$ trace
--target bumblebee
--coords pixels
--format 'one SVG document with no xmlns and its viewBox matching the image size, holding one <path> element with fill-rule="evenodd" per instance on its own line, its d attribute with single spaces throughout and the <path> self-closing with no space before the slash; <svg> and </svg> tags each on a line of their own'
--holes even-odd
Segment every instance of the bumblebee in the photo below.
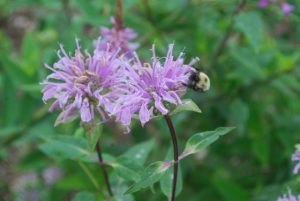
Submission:
<svg viewBox="0 0 300 201">
<path fill-rule="evenodd" d="M 187 86 L 189 88 L 193 89 L 193 90 L 201 92 L 205 92 L 209 90 L 210 88 L 210 80 L 208 76 L 204 73 L 199 71 L 196 71 L 191 74 L 189 78 L 189 82 L 186 84 L 184 85 Z"/>
</svg>

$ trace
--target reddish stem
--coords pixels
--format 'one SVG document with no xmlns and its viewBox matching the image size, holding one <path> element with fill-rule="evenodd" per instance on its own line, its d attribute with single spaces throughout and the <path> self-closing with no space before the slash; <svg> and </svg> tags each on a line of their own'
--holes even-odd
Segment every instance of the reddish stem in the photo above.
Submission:
<svg viewBox="0 0 300 201">
<path fill-rule="evenodd" d="M 96 149 L 97 153 L 100 166 L 102 170 L 105 182 L 108 192 L 111 197 L 113 197 L 113 193 L 111 189 L 111 186 L 109 180 L 108 174 L 106 168 L 106 164 L 104 162 L 102 155 L 102 153 L 100 145 L 100 142 L 99 139 L 96 145 Z"/>
<path fill-rule="evenodd" d="M 177 138 L 175 130 L 172 122 L 170 117 L 168 115 L 164 115 L 165 119 L 169 128 L 170 133 L 172 138 L 173 146 L 174 164 L 173 175 L 173 179 L 172 188 L 171 197 L 170 201 L 175 201 L 176 191 L 177 180 L 178 170 L 178 162 L 179 164 L 178 157 L 178 151 L 179 153 L 178 147 Z"/>
<path fill-rule="evenodd" d="M 115 15 L 116 25 L 116 29 L 118 30 L 122 30 L 123 28 L 123 22 L 122 7 L 122 0 L 116 0 L 116 11 Z"/>
</svg>

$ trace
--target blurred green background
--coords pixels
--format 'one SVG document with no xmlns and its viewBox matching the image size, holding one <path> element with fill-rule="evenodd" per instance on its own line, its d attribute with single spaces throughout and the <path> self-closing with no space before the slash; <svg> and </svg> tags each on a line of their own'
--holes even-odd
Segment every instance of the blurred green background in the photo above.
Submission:
<svg viewBox="0 0 300 201">
<path fill-rule="evenodd" d="M 202 114 L 185 112 L 172 116 L 179 138 L 182 150 L 187 138 L 198 131 L 212 130 L 220 126 L 235 126 L 236 130 L 223 138 L 198 155 L 182 161 L 183 191 L 178 197 L 177 201 L 261 201 L 274 200 L 290 187 L 296 192 L 300 192 L 299 184 L 300 178 L 291 174 L 293 165 L 290 158 L 300 140 L 300 68 L 300 29 L 299 0 L 290 1 L 296 8 L 288 17 L 284 16 L 276 3 L 264 9 L 257 8 L 257 0 L 250 0 L 237 12 L 238 0 L 124 0 L 124 20 L 126 25 L 136 30 L 139 35 L 137 40 L 141 45 L 138 51 L 142 58 L 149 58 L 152 42 L 156 44 L 159 56 L 164 56 L 168 44 L 174 42 L 176 52 L 185 51 L 187 59 L 197 56 L 202 59 L 198 66 L 210 76 L 212 85 L 211 90 L 205 94 L 190 92 L 185 96 L 193 99 L 202 110 Z M 79 161 L 74 155 L 77 150 L 66 142 L 86 143 L 78 120 L 56 127 L 52 126 L 59 112 L 48 113 L 48 106 L 41 101 L 41 83 L 48 73 L 44 67 L 44 63 L 51 65 L 57 60 L 56 52 L 59 43 L 64 44 L 68 52 L 74 49 L 74 38 L 79 37 L 84 48 L 91 50 L 93 40 L 99 36 L 99 25 L 110 26 L 110 17 L 114 15 L 114 0 L 0 0 L 0 201 L 59 201 L 72 200 L 77 192 L 89 192 L 94 194 L 97 200 L 103 200 L 104 183 L 97 163 Z M 114 156 L 120 155 L 134 145 L 152 139 L 155 143 L 146 164 L 158 160 L 163 160 L 168 150 L 170 141 L 167 127 L 163 120 L 156 120 L 149 123 L 143 128 L 135 121 L 132 132 L 125 136 L 116 125 L 103 127 L 102 140 L 104 152 Z M 124 201 L 140 200 L 153 201 L 166 200 L 158 186 L 153 186 L 153 192 L 148 189 L 119 200 Z M 89 173 L 94 175 L 97 184 L 89 178 Z"/>
</svg>

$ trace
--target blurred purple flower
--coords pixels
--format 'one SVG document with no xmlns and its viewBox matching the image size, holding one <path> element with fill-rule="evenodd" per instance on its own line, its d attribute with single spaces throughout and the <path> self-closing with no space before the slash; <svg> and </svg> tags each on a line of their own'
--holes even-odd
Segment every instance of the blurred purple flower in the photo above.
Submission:
<svg viewBox="0 0 300 201">
<path fill-rule="evenodd" d="M 16 195 L 16 201 L 41 201 L 41 196 L 38 190 L 39 183 L 39 179 L 38 175 L 34 172 L 28 172 L 19 176 L 15 181 L 12 187 Z"/>
<path fill-rule="evenodd" d="M 292 194 L 291 189 L 290 191 L 289 189 L 288 194 L 284 194 L 283 196 L 278 198 L 277 201 L 300 201 L 300 195 L 297 196 Z"/>
<path fill-rule="evenodd" d="M 23 188 L 21 189 L 20 189 L 18 193 L 17 198 L 16 200 L 19 201 L 39 201 L 43 200 L 40 198 L 43 196 L 39 195 L 39 191 L 38 190 L 28 189 Z"/>
<path fill-rule="evenodd" d="M 138 36 L 137 35 L 131 28 L 126 28 L 118 29 L 116 22 L 114 18 L 111 18 L 111 22 L 113 26 L 111 29 L 110 29 L 106 27 L 100 27 L 100 34 L 103 40 L 99 41 L 94 41 L 94 47 L 97 49 L 101 50 L 106 49 L 108 43 L 111 46 L 112 50 L 116 50 L 120 49 L 122 53 L 126 54 L 130 54 L 134 52 L 138 47 L 140 45 L 137 43 L 130 43 L 129 41 L 134 39 Z"/>
<path fill-rule="evenodd" d="M 127 92 L 120 95 L 118 100 L 116 103 L 114 108 L 111 112 L 112 115 L 116 115 L 116 120 L 120 122 L 128 128 L 134 115 L 137 113 L 140 121 L 142 125 L 149 121 L 154 115 L 158 115 L 160 114 L 165 115 L 169 113 L 171 106 L 174 106 L 182 104 L 181 96 L 185 93 L 186 87 L 182 84 L 187 82 L 191 72 L 195 71 L 192 66 L 196 60 L 194 60 L 188 65 L 184 64 L 184 56 L 182 52 L 177 59 L 174 59 L 173 54 L 173 44 L 170 44 L 168 50 L 167 55 L 163 64 L 162 64 L 160 60 L 155 54 L 155 49 L 153 45 L 152 52 L 153 56 L 152 60 L 152 64 L 148 63 L 142 64 L 135 53 L 135 60 L 133 65 L 127 65 L 127 74 L 128 80 L 122 84 L 127 85 Z"/>
<path fill-rule="evenodd" d="M 295 174 L 299 173 L 300 169 L 300 149 L 296 150 L 294 154 L 292 156 L 292 161 L 296 161 L 297 163 L 294 168 L 293 171 L 294 175 Z"/>
<path fill-rule="evenodd" d="M 258 6 L 262 8 L 267 6 L 270 2 L 270 0 L 259 0 Z"/>
<path fill-rule="evenodd" d="M 281 9 L 285 16 L 287 16 L 294 10 L 294 6 L 288 3 L 284 2 L 281 4 Z"/>
<path fill-rule="evenodd" d="M 56 182 L 63 177 L 63 171 L 60 169 L 56 167 L 50 167 L 46 169 L 42 172 L 42 176 L 44 180 L 45 184 L 50 185 L 54 184 Z"/>
<path fill-rule="evenodd" d="M 280 1 L 280 5 L 281 9 L 285 16 L 288 16 L 292 11 L 293 9 L 294 11 L 294 6 L 290 4 L 283 0 L 284 1 Z M 264 8 L 265 7 L 270 3 L 275 3 L 279 1 L 277 0 L 259 0 L 258 5 L 258 7 Z"/>
<path fill-rule="evenodd" d="M 69 56 L 61 46 L 58 52 L 59 62 L 54 63 L 53 67 L 46 65 L 46 68 L 50 69 L 52 72 L 43 83 L 44 87 L 42 91 L 43 93 L 43 100 L 46 102 L 51 99 L 55 99 L 49 110 L 51 111 L 59 107 L 62 111 L 56 121 L 56 125 L 64 122 L 79 114 L 82 122 L 89 122 L 93 120 L 95 116 L 95 113 L 99 113 L 103 120 L 105 120 L 105 107 L 111 107 L 113 90 L 119 77 L 122 77 L 121 68 L 123 60 L 117 57 L 118 52 L 112 53 L 111 52 L 108 46 L 105 50 L 95 50 L 91 56 L 86 50 L 84 54 L 81 52 L 78 39 L 76 41 L 77 48 L 76 48 L 74 57 Z"/>
</svg>

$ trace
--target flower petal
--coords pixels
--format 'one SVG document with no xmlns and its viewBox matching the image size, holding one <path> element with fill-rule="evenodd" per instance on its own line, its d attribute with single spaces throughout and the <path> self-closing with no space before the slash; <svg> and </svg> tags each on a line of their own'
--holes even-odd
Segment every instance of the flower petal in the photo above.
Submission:
<svg viewBox="0 0 300 201">
<path fill-rule="evenodd" d="M 141 107 L 141 108 L 139 112 L 139 118 L 141 122 L 142 126 L 144 126 L 144 124 L 150 120 L 150 112 L 147 107 L 147 104 L 143 104 Z"/>
<path fill-rule="evenodd" d="M 87 122 L 91 121 L 92 117 L 92 116 L 89 106 L 89 102 L 87 98 L 86 97 L 83 101 L 83 103 L 80 110 L 81 115 L 81 119 L 83 122 Z"/>
<path fill-rule="evenodd" d="M 155 93 L 153 93 L 153 95 L 155 102 L 155 107 L 164 115 L 165 115 L 169 112 L 168 111 L 165 107 L 162 102 L 161 97 L 160 97 Z"/>
</svg>

